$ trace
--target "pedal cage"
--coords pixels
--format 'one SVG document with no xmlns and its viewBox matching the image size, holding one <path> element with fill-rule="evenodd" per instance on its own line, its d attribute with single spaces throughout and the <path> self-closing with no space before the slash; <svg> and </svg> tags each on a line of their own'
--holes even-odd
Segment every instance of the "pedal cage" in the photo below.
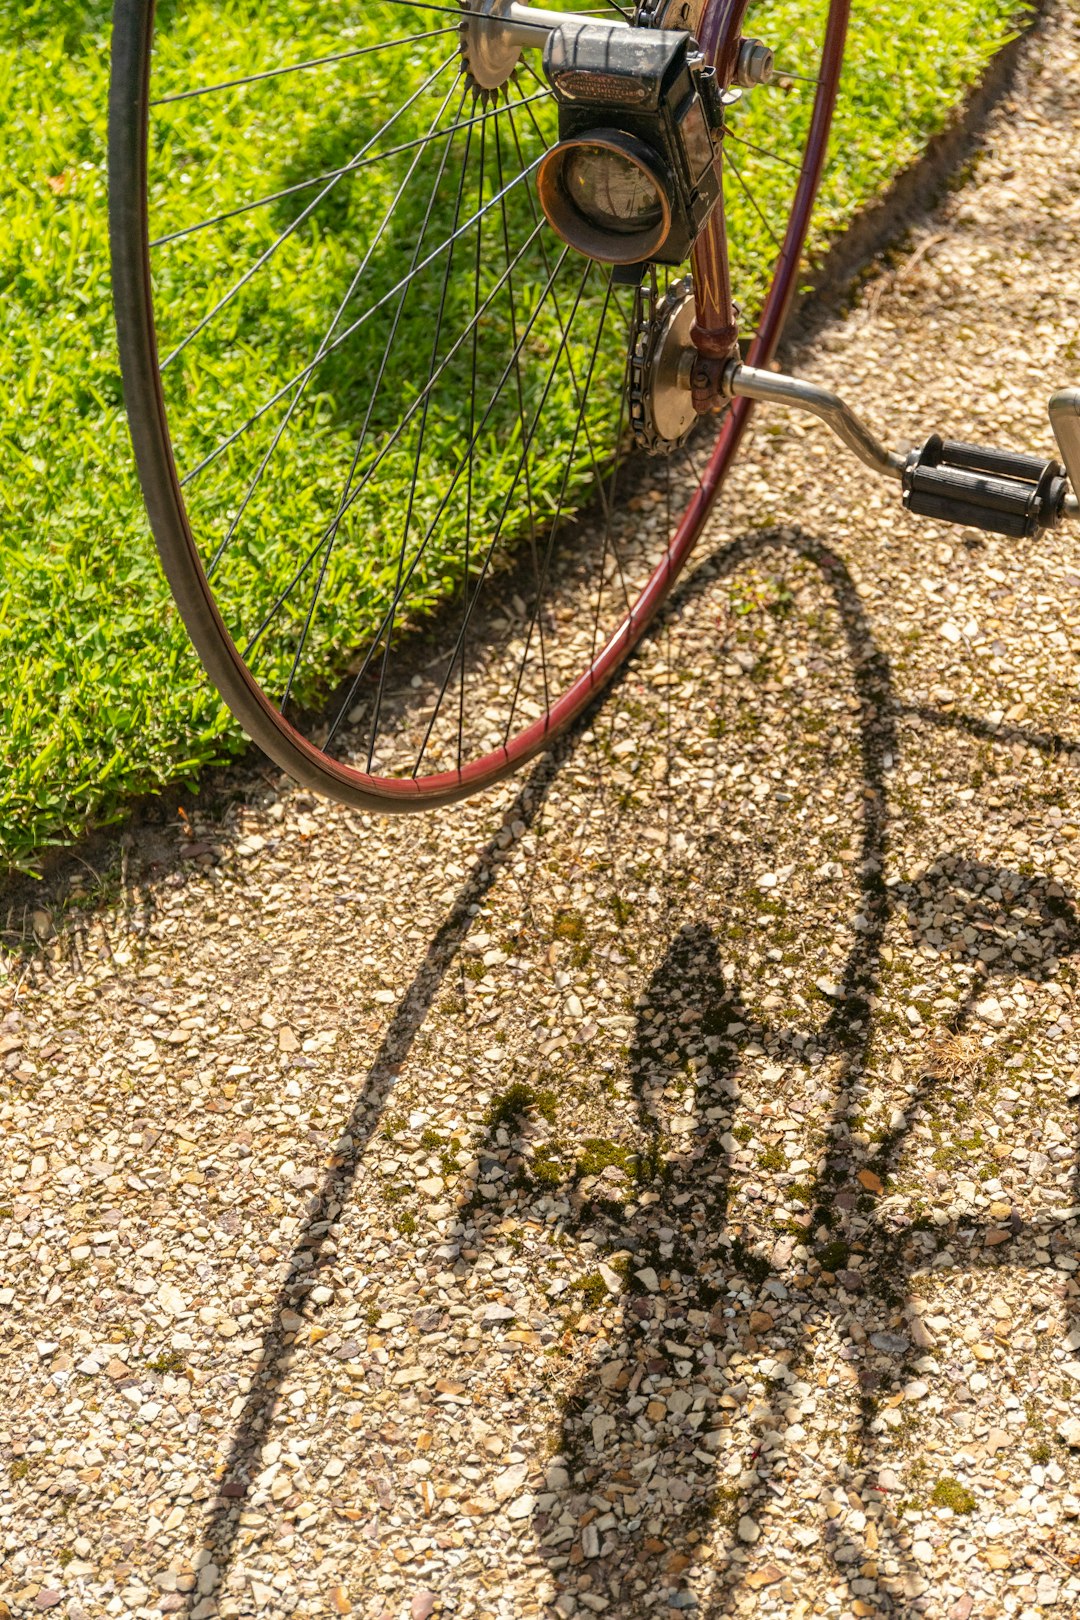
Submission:
<svg viewBox="0 0 1080 1620">
<path fill-rule="evenodd" d="M 1032 538 L 1044 529 L 1055 527 L 1063 514 L 1068 485 L 1065 467 L 1056 461 L 1011 452 L 985 449 L 933 435 L 920 448 L 909 455 L 903 471 L 903 504 L 911 513 L 1014 538 Z"/>
</svg>

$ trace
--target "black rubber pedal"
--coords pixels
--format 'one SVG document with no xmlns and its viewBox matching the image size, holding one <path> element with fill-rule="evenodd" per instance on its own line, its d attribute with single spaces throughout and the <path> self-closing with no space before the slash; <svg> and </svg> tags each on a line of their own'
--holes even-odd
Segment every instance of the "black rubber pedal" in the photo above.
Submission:
<svg viewBox="0 0 1080 1620">
<path fill-rule="evenodd" d="M 1039 458 L 1009 451 L 1003 451 L 974 446 L 959 441 L 943 440 L 941 446 L 941 463 L 949 467 L 984 473 L 992 476 L 1014 479 L 1037 484 L 1041 479 L 1048 465 L 1057 465 Z"/>
<path fill-rule="evenodd" d="M 912 513 L 1014 538 L 1030 538 L 1060 521 L 1068 485 L 1064 467 L 1056 461 L 974 446 L 933 435 L 919 451 L 911 453 L 903 476 L 903 505 Z"/>
</svg>

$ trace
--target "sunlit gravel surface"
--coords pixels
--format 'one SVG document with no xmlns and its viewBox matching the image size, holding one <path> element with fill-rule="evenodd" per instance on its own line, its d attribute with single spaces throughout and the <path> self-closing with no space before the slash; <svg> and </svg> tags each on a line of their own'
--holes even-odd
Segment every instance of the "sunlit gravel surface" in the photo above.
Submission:
<svg viewBox="0 0 1080 1620">
<path fill-rule="evenodd" d="M 265 766 L 170 823 L 128 836 L 106 878 L 42 891 L 0 993 L 3 1265 L 0 1278 L 0 1615 L 483 1617 L 1023 1617 L 1080 1613 L 1080 1017 L 1078 1013 L 1080 543 L 1075 530 L 1020 544 L 914 522 L 815 426 L 780 413 L 760 422 L 686 584 L 621 683 L 564 749 L 500 792 L 431 819 L 370 820 L 297 793 Z M 1044 399 L 1080 374 L 1079 13 L 1056 5 L 968 180 L 792 366 L 847 393 L 893 439 L 932 431 L 1052 453 Z M 634 509 L 643 536 L 665 498 L 661 486 Z"/>
</svg>

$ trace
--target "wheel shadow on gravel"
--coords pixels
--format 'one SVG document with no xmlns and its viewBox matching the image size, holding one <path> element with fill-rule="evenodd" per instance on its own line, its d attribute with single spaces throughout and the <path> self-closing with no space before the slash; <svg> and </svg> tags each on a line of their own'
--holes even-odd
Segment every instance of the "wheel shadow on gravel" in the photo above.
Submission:
<svg viewBox="0 0 1080 1620">
<path fill-rule="evenodd" d="M 535 821 L 562 763 L 564 748 L 559 744 L 535 766 L 484 848 L 480 851 L 444 920 L 427 945 L 424 957 L 382 1037 L 342 1132 L 353 1144 L 345 1163 L 337 1161 L 312 1197 L 292 1250 L 292 1257 L 311 1256 L 304 1269 L 314 1276 L 329 1236 L 329 1227 L 347 1198 L 369 1142 L 377 1129 L 403 1065 L 489 891 L 495 884 L 514 844 Z M 259 1454 L 272 1425 L 296 1334 L 282 1323 L 284 1314 L 305 1311 L 304 1273 L 293 1268 L 274 1303 L 250 1391 L 235 1425 L 216 1498 L 211 1498 L 199 1545 L 212 1559 L 214 1581 L 188 1595 L 182 1614 L 193 1617 L 223 1589 L 230 1567 L 242 1509 L 255 1474 L 262 1468 Z"/>
<path fill-rule="evenodd" d="M 791 1031 L 760 1029 L 746 1009 L 734 969 L 707 923 L 690 920 L 676 933 L 641 999 L 629 1064 L 643 1146 L 629 1170 L 632 1196 L 604 1186 L 603 1172 L 587 1193 L 571 1187 L 572 1231 L 605 1249 L 626 1278 L 623 1334 L 600 1373 L 578 1382 L 566 1407 L 558 1462 L 535 1525 L 555 1583 L 558 1616 L 610 1609 L 626 1620 L 672 1608 L 720 1619 L 755 1568 L 737 1533 L 776 1491 L 788 1447 L 781 1394 L 811 1354 L 810 1343 L 773 1345 L 763 1317 L 748 1335 L 723 1297 L 738 1277 L 754 1293 L 797 1286 L 779 1254 L 763 1255 L 726 1221 L 733 1181 L 728 1168 L 742 1054 L 754 1042 L 792 1053 Z M 950 963 L 966 951 L 965 928 L 1001 930 L 1001 953 L 992 979 L 1014 971 L 1036 978 L 1078 944 L 1077 922 L 1069 898 L 1034 880 L 955 857 L 936 862 L 903 896 L 889 892 L 881 874 L 888 841 L 886 759 L 897 756 L 896 707 L 887 660 L 876 645 L 847 567 L 813 536 L 746 536 L 697 569 L 673 595 L 670 612 L 708 582 L 772 551 L 796 556 L 822 570 L 840 615 L 855 687 L 863 793 L 855 897 L 864 920 L 815 1043 L 836 1057 L 833 1119 L 839 1122 L 866 1068 L 885 931 L 900 916 Z M 330 1223 L 343 1203 L 399 1072 L 481 904 L 497 881 L 512 821 L 532 825 L 562 764 L 562 748 L 537 766 L 460 890 L 378 1048 L 344 1130 L 354 1141 L 349 1162 L 329 1172 L 295 1241 L 317 1265 Z M 857 1437 L 839 1476 L 888 1511 L 887 1458 L 878 1421 L 890 1391 L 910 1377 L 910 1341 L 898 1334 L 875 1346 L 859 1321 L 902 1308 L 908 1278 L 921 1262 L 916 1233 L 877 1211 L 856 1238 L 827 1308 L 860 1384 Z M 286 1377 L 283 1365 L 294 1340 L 281 1321 L 304 1297 L 286 1283 L 273 1308 L 260 1366 L 236 1426 L 223 1478 L 200 1538 L 218 1570 L 213 1592 L 190 1596 L 188 1615 L 224 1584 L 245 1499 Z M 724 1456 L 725 1392 L 711 1390 L 702 1370 L 734 1333 L 745 1349 L 772 1362 L 765 1393 L 752 1413 L 757 1447 L 748 1457 Z M 704 1033 L 711 1059 L 699 1076 L 697 1126 L 673 1154 L 658 1115 L 659 1053 L 676 1050 L 694 1028 Z M 833 1150 L 814 1186 L 814 1216 L 830 1226 L 831 1245 L 848 1250 L 847 1228 L 866 1211 L 869 1196 L 843 1152 Z M 873 1586 L 871 1613 L 901 1617 L 921 1613 L 918 1569 L 900 1540 L 893 1597 Z M 612 1500 L 626 1502 L 663 1479 L 660 1522 L 613 1538 Z M 641 1386 L 682 1361 L 701 1375 L 693 1393 L 659 1409 Z M 854 1597 L 874 1551 L 856 1531 L 831 1549 Z M 673 1267 L 702 1276 L 694 1305 L 668 1318 L 660 1275 Z M 931 1075 L 906 1121 L 879 1146 L 873 1162 L 883 1182 L 898 1163 L 911 1120 L 938 1083 Z M 959 1040 L 989 977 L 975 975 L 946 1036 Z M 973 1232 L 962 1265 L 1000 1264 L 988 1234 Z M 734 1556 L 706 1572 L 700 1553 L 715 1542 L 721 1528 Z M 610 1435 L 625 1435 L 625 1464 L 609 1471 L 602 1458 Z M 557 1533 L 564 1507 L 575 1525 L 568 1538 Z"/>
</svg>

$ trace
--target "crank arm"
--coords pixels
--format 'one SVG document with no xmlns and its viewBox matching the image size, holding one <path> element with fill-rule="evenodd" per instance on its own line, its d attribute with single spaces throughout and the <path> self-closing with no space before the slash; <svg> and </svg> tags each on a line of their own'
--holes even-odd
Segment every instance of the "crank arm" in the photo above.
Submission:
<svg viewBox="0 0 1080 1620">
<path fill-rule="evenodd" d="M 474 19 L 488 24 L 499 31 L 506 43 L 522 48 L 543 50 L 551 33 L 569 22 L 573 24 L 575 13 L 561 12 L 527 4 L 519 0 L 480 0 L 480 3 L 463 7 L 462 18 L 467 26 Z M 619 17 L 604 17 L 604 24 L 614 29 L 630 27 L 630 23 Z"/>
<path fill-rule="evenodd" d="M 902 483 L 904 505 L 911 513 L 1017 538 L 1031 537 L 1080 512 L 1080 388 L 1056 392 L 1049 404 L 1050 420 L 1061 456 L 1061 462 L 966 444 L 932 435 L 921 448 L 906 452 L 887 449 L 867 425 L 839 396 L 810 382 L 731 361 L 725 369 L 721 385 L 723 396 L 786 405 L 816 415 L 871 471 Z"/>
</svg>

